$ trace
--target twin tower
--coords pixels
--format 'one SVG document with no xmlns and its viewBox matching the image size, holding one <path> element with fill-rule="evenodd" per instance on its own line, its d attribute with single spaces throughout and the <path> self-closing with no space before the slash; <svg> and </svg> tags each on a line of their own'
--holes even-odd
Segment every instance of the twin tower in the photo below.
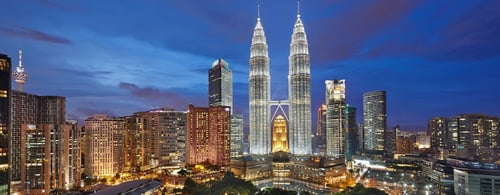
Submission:
<svg viewBox="0 0 500 195">
<path fill-rule="evenodd" d="M 289 108 L 288 113 L 289 125 L 288 136 L 290 153 L 296 155 L 307 155 L 312 154 L 311 133 L 311 95 L 310 61 L 307 38 L 303 24 L 300 15 L 299 11 L 294 26 L 290 46 L 288 84 L 288 100 Z M 272 146 L 270 83 L 270 61 L 268 53 L 268 47 L 264 31 L 259 14 L 252 38 L 251 51 L 249 63 L 250 67 L 249 80 L 249 131 L 250 153 L 259 155 L 272 153 Z"/>
</svg>

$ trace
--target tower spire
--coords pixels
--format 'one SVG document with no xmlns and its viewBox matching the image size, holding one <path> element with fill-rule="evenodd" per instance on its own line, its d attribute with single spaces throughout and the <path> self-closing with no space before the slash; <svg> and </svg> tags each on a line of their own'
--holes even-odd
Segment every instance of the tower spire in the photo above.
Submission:
<svg viewBox="0 0 500 195">
<path fill-rule="evenodd" d="M 23 86 L 25 82 L 26 82 L 28 78 L 28 75 L 25 71 L 24 73 L 24 69 L 22 65 L 22 50 L 20 47 L 19 52 L 19 64 L 15 72 L 12 73 L 13 78 L 14 80 L 17 84 L 17 90 L 19 91 L 23 91 Z"/>
<path fill-rule="evenodd" d="M 300 0 L 297 0 L 297 17 L 300 18 Z"/>
</svg>

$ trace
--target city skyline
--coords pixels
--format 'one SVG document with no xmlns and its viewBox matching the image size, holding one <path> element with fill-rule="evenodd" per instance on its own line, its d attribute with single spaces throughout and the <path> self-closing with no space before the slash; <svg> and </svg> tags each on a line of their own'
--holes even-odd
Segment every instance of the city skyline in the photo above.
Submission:
<svg viewBox="0 0 500 195">
<path fill-rule="evenodd" d="M 30 77 L 23 88 L 29 93 L 67 97 L 67 118 L 81 120 L 100 113 L 116 116 L 130 115 L 135 112 L 166 106 L 185 111 L 189 103 L 199 106 L 208 104 L 207 97 L 206 73 L 213 61 L 219 58 L 226 59 L 233 69 L 235 114 L 245 114 L 245 123 L 248 124 L 248 62 L 251 39 L 257 13 L 257 1 L 237 2 L 219 0 L 208 3 L 191 1 L 173 2 L 152 1 L 147 3 L 122 2 L 118 5 L 108 2 L 57 3 L 52 1 L 34 1 L 30 3 L 4 2 L 5 10 L 1 13 L 0 34 L 0 53 L 8 54 L 15 67 L 19 48 L 23 48 L 23 66 Z M 399 2 L 378 1 L 358 3 L 321 1 L 312 3 L 304 1 L 301 5 L 301 16 L 308 33 L 311 58 L 311 109 L 317 109 L 324 101 L 324 80 L 346 79 L 346 103 L 362 110 L 362 94 L 368 91 L 387 90 L 387 111 L 388 129 L 399 123 L 403 129 L 425 129 L 428 119 L 438 116 L 452 116 L 464 113 L 481 113 L 499 116 L 500 86 L 492 85 L 500 80 L 496 74 L 498 70 L 500 39 L 496 37 L 500 30 L 498 26 L 500 15 L 494 8 L 499 6 L 498 2 L 477 1 L 451 5 L 445 3 L 411 1 Z M 287 60 L 291 31 L 297 10 L 295 1 L 263 1 L 260 13 L 268 42 L 271 73 L 271 100 L 287 99 Z M 357 113 L 358 121 L 362 121 L 361 112 Z"/>
</svg>

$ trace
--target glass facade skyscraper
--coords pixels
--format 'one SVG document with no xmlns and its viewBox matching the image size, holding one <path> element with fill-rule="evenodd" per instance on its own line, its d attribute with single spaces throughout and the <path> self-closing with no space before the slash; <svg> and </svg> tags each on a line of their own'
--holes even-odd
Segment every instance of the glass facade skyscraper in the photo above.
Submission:
<svg viewBox="0 0 500 195">
<path fill-rule="evenodd" d="M 209 106 L 227 106 L 231 107 L 231 112 L 232 114 L 233 102 L 232 73 L 227 62 L 222 59 L 218 59 L 213 62 L 211 69 L 209 69 Z"/>
<path fill-rule="evenodd" d="M 338 158 L 344 157 L 345 153 L 345 145 L 346 121 L 345 113 L 346 105 L 345 84 L 345 80 L 325 80 L 326 90 L 326 103 L 327 107 L 326 118 L 326 154 L 331 157 Z"/>
<path fill-rule="evenodd" d="M 363 100 L 364 138 L 364 148 L 365 152 L 370 151 L 384 151 L 385 139 L 384 141 L 385 132 L 387 128 L 386 98 L 386 91 L 371 91 L 363 94 Z"/>
<path fill-rule="evenodd" d="M 9 167 L 10 150 L 9 137 L 11 134 L 11 103 L 11 62 L 10 58 L 6 55 L 0 53 L 0 194 L 9 194 Z"/>
</svg>

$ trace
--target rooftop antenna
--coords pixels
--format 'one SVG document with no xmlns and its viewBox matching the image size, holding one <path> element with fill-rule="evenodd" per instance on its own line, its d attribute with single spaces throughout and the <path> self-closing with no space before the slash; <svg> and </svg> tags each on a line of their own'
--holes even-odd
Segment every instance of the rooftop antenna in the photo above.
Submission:
<svg viewBox="0 0 500 195">
<path fill-rule="evenodd" d="M 258 20 L 260 20 L 260 0 L 258 0 Z"/>
<path fill-rule="evenodd" d="M 19 65 L 17 66 L 22 67 L 22 50 L 20 47 L 19 52 Z"/>
</svg>

